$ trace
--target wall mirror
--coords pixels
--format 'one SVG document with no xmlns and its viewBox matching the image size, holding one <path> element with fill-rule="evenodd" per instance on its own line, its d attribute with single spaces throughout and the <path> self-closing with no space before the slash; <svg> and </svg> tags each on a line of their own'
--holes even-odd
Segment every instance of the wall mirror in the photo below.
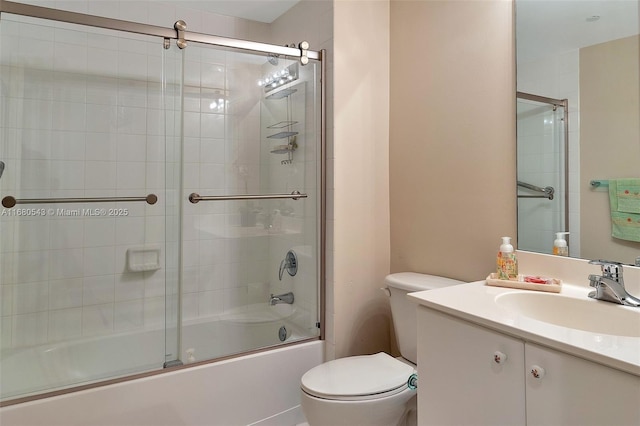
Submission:
<svg viewBox="0 0 640 426">
<path fill-rule="evenodd" d="M 640 213 L 629 213 L 630 219 L 637 227 L 626 231 L 621 239 L 612 236 L 612 211 L 609 193 L 610 183 L 622 178 L 640 178 L 640 81 L 639 13 L 638 0 L 515 0 L 517 61 L 517 177 L 518 199 L 518 249 L 551 254 L 557 232 L 566 232 L 570 256 L 588 259 L 607 259 L 640 266 Z"/>
</svg>

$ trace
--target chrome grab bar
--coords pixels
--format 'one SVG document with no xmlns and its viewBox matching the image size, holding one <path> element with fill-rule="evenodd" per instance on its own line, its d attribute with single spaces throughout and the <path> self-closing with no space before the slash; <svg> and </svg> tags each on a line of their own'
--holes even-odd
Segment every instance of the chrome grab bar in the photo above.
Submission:
<svg viewBox="0 0 640 426">
<path fill-rule="evenodd" d="M 517 181 L 517 186 L 521 187 L 538 192 L 544 193 L 541 195 L 517 195 L 518 198 L 546 198 L 553 201 L 555 191 L 553 187 L 549 186 L 543 188 L 530 184 L 521 181 Z"/>
<path fill-rule="evenodd" d="M 34 199 L 17 199 L 12 196 L 7 196 L 2 199 L 2 206 L 6 208 L 11 208 L 18 204 L 41 204 L 64 203 L 84 203 L 107 202 L 126 202 L 143 201 L 151 205 L 155 204 L 158 200 L 158 197 L 154 194 L 149 194 L 144 197 L 117 197 L 73 198 L 46 198 Z"/>
<path fill-rule="evenodd" d="M 196 193 L 191 193 L 188 198 L 191 203 L 195 204 L 201 201 L 215 201 L 238 200 L 268 199 L 290 199 L 297 200 L 300 198 L 308 198 L 307 194 L 300 193 L 299 191 L 294 191 L 290 194 L 273 194 L 253 195 L 249 194 L 245 195 L 236 195 L 214 196 L 202 196 Z"/>
</svg>

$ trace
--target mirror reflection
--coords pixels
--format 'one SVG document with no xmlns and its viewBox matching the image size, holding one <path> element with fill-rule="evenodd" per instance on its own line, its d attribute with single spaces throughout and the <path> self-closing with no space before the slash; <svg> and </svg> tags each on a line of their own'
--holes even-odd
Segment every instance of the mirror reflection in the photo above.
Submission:
<svg viewBox="0 0 640 426">
<path fill-rule="evenodd" d="M 564 238 L 567 242 L 569 256 L 590 259 L 607 259 L 640 266 L 640 48 L 638 0 L 570 1 L 516 0 L 517 90 L 517 137 L 518 249 L 551 254 Z"/>
</svg>

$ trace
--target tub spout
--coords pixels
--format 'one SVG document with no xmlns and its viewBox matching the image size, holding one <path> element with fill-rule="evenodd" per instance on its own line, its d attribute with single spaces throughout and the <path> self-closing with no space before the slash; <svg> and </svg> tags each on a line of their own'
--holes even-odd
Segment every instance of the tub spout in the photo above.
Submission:
<svg viewBox="0 0 640 426">
<path fill-rule="evenodd" d="M 294 300 L 294 295 L 291 291 L 287 293 L 282 294 L 278 295 L 275 295 L 271 294 L 270 296 L 269 303 L 271 306 L 282 303 L 293 304 Z"/>
</svg>

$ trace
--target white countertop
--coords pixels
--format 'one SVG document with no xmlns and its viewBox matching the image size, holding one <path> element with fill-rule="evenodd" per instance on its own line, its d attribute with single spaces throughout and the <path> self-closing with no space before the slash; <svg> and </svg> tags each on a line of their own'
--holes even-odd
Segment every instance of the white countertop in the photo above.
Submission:
<svg viewBox="0 0 640 426">
<path fill-rule="evenodd" d="M 496 296 L 512 292 L 531 292 L 524 290 L 487 286 L 484 280 L 440 289 L 412 293 L 408 295 L 421 305 L 494 330 L 595 362 L 636 375 L 640 377 L 640 337 L 629 337 L 590 332 L 556 325 L 530 318 L 496 303 Z M 570 285 L 564 283 L 561 293 L 553 296 L 583 298 L 593 303 L 610 303 L 588 299 L 589 287 Z M 640 309 L 611 304 L 618 309 L 628 309 L 638 311 L 638 327 L 640 327 Z"/>
</svg>

